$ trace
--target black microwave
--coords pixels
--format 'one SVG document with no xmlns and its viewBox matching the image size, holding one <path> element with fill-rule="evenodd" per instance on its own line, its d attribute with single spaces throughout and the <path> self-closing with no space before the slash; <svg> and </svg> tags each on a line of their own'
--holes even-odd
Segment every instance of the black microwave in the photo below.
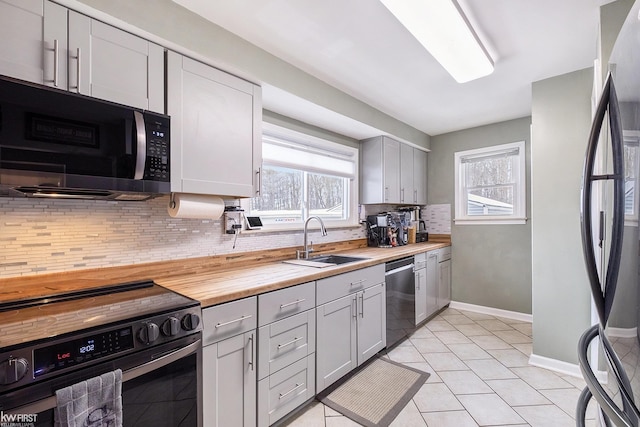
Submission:
<svg viewBox="0 0 640 427">
<path fill-rule="evenodd" d="M 128 200 L 142 200 L 170 192 L 170 120 L 168 116 L 14 79 L 0 75 L 0 196 L 57 197 Z"/>
</svg>

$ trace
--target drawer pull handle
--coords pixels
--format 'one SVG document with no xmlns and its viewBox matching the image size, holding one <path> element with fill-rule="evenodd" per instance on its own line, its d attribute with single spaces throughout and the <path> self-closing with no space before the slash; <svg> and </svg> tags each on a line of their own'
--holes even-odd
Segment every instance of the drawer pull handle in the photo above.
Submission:
<svg viewBox="0 0 640 427">
<path fill-rule="evenodd" d="M 283 304 L 280 305 L 280 309 L 281 309 L 294 305 L 298 304 L 305 301 L 306 300 L 305 298 L 301 298 L 291 302 Z"/>
<path fill-rule="evenodd" d="M 279 395 L 279 399 L 282 399 L 304 385 L 305 384 L 298 384 L 296 383 L 295 387 L 288 391 L 284 393 L 280 393 Z"/>
<path fill-rule="evenodd" d="M 251 351 L 251 357 L 249 363 L 250 368 L 251 366 L 251 371 L 255 370 L 254 369 L 254 337 L 252 333 L 251 335 L 248 340 L 249 340 Z"/>
<path fill-rule="evenodd" d="M 354 286 L 359 285 L 365 282 L 365 279 L 363 279 L 358 281 L 352 282 L 351 281 L 350 286 Z"/>
<path fill-rule="evenodd" d="M 217 323 L 215 326 L 215 328 L 217 328 L 239 322 L 243 322 L 242 321 L 252 317 L 252 315 L 243 315 L 243 316 L 237 319 L 232 320 L 227 322 L 221 323 Z"/>
<path fill-rule="evenodd" d="M 296 342 L 303 339 L 305 337 L 295 337 L 294 339 L 288 342 L 281 344 L 280 343 L 277 347 L 277 350 L 295 343 Z"/>
</svg>

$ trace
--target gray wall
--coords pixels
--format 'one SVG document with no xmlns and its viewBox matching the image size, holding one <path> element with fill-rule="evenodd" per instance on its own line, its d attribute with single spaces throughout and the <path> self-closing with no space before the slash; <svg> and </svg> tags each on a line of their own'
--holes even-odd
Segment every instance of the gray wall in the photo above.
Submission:
<svg viewBox="0 0 640 427">
<path fill-rule="evenodd" d="M 532 278 L 533 300 L 533 354 L 577 364 L 577 342 L 582 332 L 590 326 L 590 292 L 584 264 L 580 230 L 580 194 L 583 160 L 591 123 L 591 94 L 593 82 L 593 69 L 586 69 L 536 82 L 532 86 L 532 133 L 531 156 L 533 166 L 532 173 Z"/>
<path fill-rule="evenodd" d="M 531 313 L 531 226 L 529 221 L 523 225 L 452 225 L 452 300 L 461 302 L 529 314 Z M 526 145 L 527 181 L 527 217 L 530 217 L 530 131 L 530 116 L 520 119 L 434 136 L 431 140 L 431 151 L 428 157 L 428 186 L 429 204 L 451 204 L 454 213 L 454 152 L 524 140 Z"/>
<path fill-rule="evenodd" d="M 137 28 L 189 50 L 195 57 L 219 68 L 259 84 L 268 84 L 316 104 L 428 149 L 430 136 L 354 98 L 246 41 L 169 0 L 58 0 L 64 4 L 89 14 L 95 10 L 105 13 Z"/>
</svg>

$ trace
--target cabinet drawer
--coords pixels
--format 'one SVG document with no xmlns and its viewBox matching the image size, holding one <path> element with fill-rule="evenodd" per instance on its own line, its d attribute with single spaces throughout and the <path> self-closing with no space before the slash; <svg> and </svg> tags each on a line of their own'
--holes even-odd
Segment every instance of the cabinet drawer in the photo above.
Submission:
<svg viewBox="0 0 640 427">
<path fill-rule="evenodd" d="M 315 281 L 271 292 L 259 295 L 258 298 L 258 312 L 259 314 L 258 325 L 263 326 L 273 322 L 295 314 L 300 313 L 315 307 Z"/>
<path fill-rule="evenodd" d="M 259 328 L 258 335 L 258 378 L 262 379 L 304 357 L 315 352 L 316 334 L 316 317 L 315 308 Z"/>
<path fill-rule="evenodd" d="M 446 247 L 445 247 L 438 250 L 438 261 L 441 262 L 451 259 L 451 247 L 450 246 Z"/>
<path fill-rule="evenodd" d="M 351 293 L 359 291 L 370 286 L 384 282 L 385 272 L 385 264 L 381 264 L 349 272 L 323 279 L 317 280 L 317 306 L 347 295 Z"/>
<path fill-rule="evenodd" d="M 269 426 L 296 408 L 315 396 L 315 370 L 314 353 L 304 358 L 268 377 L 258 382 L 258 427 L 264 427 Z"/>
<path fill-rule="evenodd" d="M 427 255 L 426 251 L 422 253 L 416 254 L 414 256 L 414 271 L 420 270 L 421 269 L 426 268 Z"/>
<path fill-rule="evenodd" d="M 204 309 L 203 312 L 203 345 L 214 343 L 226 338 L 243 333 L 256 328 L 257 322 L 257 297 L 252 297 L 235 301 Z"/>
</svg>

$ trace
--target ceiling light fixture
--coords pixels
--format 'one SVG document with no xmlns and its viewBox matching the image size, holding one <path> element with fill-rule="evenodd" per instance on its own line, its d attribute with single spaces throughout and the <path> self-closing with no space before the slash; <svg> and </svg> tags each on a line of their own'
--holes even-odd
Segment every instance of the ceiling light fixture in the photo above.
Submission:
<svg viewBox="0 0 640 427">
<path fill-rule="evenodd" d="M 464 83 L 491 74 L 494 68 L 492 60 L 465 16 L 456 0 L 380 0 L 384 5 L 409 31 L 453 77 L 459 83 Z"/>
</svg>

